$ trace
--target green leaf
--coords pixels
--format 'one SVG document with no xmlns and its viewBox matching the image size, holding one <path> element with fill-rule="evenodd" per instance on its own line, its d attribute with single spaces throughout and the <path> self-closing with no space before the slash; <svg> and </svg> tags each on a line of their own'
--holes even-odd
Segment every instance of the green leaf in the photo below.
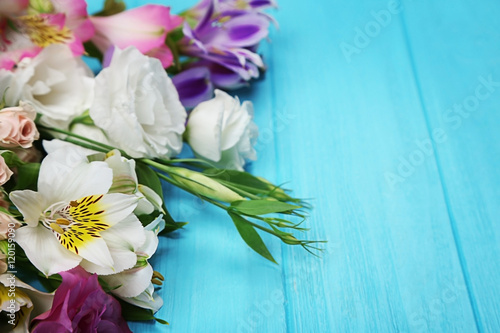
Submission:
<svg viewBox="0 0 500 333">
<path fill-rule="evenodd" d="M 5 162 L 9 167 L 10 168 L 18 167 L 25 164 L 26 163 L 21 160 L 20 160 L 18 156 L 12 151 L 7 150 L 2 152 L 1 155 L 4 158 Z"/>
<path fill-rule="evenodd" d="M 177 230 L 183 228 L 186 224 L 187 226 L 188 222 L 175 222 L 171 223 L 167 222 L 166 221 L 164 229 L 162 230 L 160 234 L 165 234 L 170 233 Z"/>
<path fill-rule="evenodd" d="M 231 208 L 245 214 L 256 216 L 274 213 L 281 213 L 291 211 L 302 208 L 301 206 L 292 205 L 287 203 L 271 200 L 242 200 L 231 203 Z"/>
<path fill-rule="evenodd" d="M 208 176 L 226 181 L 236 184 L 246 185 L 246 186 L 258 189 L 267 191 L 271 190 L 275 187 L 246 172 L 239 171 L 233 170 L 223 170 L 217 169 L 211 168 L 213 169 L 206 169 L 203 173 Z"/>
<path fill-rule="evenodd" d="M 95 46 L 95 44 L 89 41 L 88 41 L 84 43 L 83 43 L 85 51 L 89 57 L 97 58 L 102 64 L 103 59 L 103 55 L 101 51 Z"/>
<path fill-rule="evenodd" d="M 14 189 L 15 190 L 23 190 L 27 189 L 36 190 L 37 186 L 38 176 L 40 168 L 40 163 L 28 163 L 30 164 L 25 164 L 18 167 L 18 181 Z"/>
<path fill-rule="evenodd" d="M 103 10 L 93 15 L 96 16 L 109 16 L 117 14 L 126 10 L 126 5 L 123 1 L 119 0 L 106 0 L 104 4 L 104 6 Z"/>
<path fill-rule="evenodd" d="M 169 325 L 165 320 L 161 319 L 155 317 L 152 310 L 139 307 L 126 302 L 120 299 L 117 299 L 120 303 L 122 310 L 122 315 L 125 320 L 132 321 L 140 321 L 155 320 L 162 324 Z"/>
<path fill-rule="evenodd" d="M 274 263 L 277 264 L 277 263 L 267 248 L 262 239 L 255 229 L 247 220 L 240 216 L 232 212 L 228 212 L 234 223 L 240 235 L 247 245 L 260 255 Z"/>
<path fill-rule="evenodd" d="M 137 161 L 136 166 L 136 171 L 138 178 L 138 183 L 146 186 L 150 188 L 154 191 L 163 199 L 163 192 L 161 182 L 155 171 L 145 164 Z"/>
</svg>

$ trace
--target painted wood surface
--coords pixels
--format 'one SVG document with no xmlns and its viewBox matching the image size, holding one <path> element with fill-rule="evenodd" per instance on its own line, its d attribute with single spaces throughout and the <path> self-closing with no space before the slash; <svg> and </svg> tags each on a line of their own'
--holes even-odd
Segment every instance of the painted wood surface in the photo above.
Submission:
<svg viewBox="0 0 500 333">
<path fill-rule="evenodd" d="M 166 303 L 157 315 L 171 323 L 169 327 L 147 322 L 130 324 L 134 332 L 500 332 L 500 189 L 500 112 L 500 4 L 496 1 L 317 1 L 282 0 L 275 16 L 281 26 L 260 49 L 269 67 L 264 80 L 253 83 L 252 88 L 236 92 L 241 98 L 253 101 L 261 135 L 257 145 L 259 160 L 249 167 L 250 171 L 278 183 L 287 183 L 299 197 L 312 198 L 314 208 L 308 222 L 310 238 L 329 240 L 320 260 L 297 248 L 292 248 L 268 238 L 270 249 L 281 265 L 269 264 L 246 247 L 225 214 L 165 185 L 169 208 L 176 219 L 191 222 L 186 229 L 163 239 L 152 265 L 166 276 L 166 282 L 160 293 Z M 186 9 L 196 1 L 147 1 L 171 5 L 173 13 Z M 129 7 L 142 5 L 146 1 L 128 1 Z M 93 11 L 101 1 L 89 1 Z"/>
</svg>

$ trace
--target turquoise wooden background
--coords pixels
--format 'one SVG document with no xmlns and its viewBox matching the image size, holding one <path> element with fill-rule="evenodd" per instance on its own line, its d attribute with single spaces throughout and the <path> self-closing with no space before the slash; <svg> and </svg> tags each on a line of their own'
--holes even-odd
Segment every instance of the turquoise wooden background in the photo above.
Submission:
<svg viewBox="0 0 500 333">
<path fill-rule="evenodd" d="M 280 10 L 274 13 L 281 26 L 260 49 L 269 67 L 265 79 L 237 94 L 253 101 L 261 134 L 257 147 L 259 158 L 249 169 L 277 183 L 287 182 L 299 197 L 313 198 L 314 208 L 308 223 L 311 238 L 329 240 L 321 259 L 268 238 L 270 249 L 281 265 L 270 264 L 247 248 L 226 215 L 190 196 L 165 186 L 171 212 L 179 220 L 191 221 L 186 229 L 162 240 L 153 266 L 167 277 L 161 294 L 166 304 L 157 315 L 172 323 L 168 328 L 154 323 L 135 323 L 130 326 L 136 332 L 500 332 L 500 169 L 500 3 L 496 1 L 440 1 L 424 0 L 402 1 L 318 1 L 280 0 Z M 171 5 L 174 13 L 186 9 L 196 1 L 151 1 Z M 129 0 L 129 7 L 145 3 Z M 91 1 L 94 11 L 102 1 Z"/>
</svg>

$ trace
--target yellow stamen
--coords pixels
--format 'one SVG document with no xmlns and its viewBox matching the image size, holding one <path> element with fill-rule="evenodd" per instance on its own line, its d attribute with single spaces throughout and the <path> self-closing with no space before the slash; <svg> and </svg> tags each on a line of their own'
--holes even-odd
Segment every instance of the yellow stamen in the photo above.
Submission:
<svg viewBox="0 0 500 333">
<path fill-rule="evenodd" d="M 162 281 L 166 280 L 165 279 L 162 274 L 157 271 L 153 271 L 153 278 L 156 278 Z"/>
<path fill-rule="evenodd" d="M 155 278 L 154 278 L 151 280 L 153 284 L 161 286 L 162 284 L 163 283 L 159 280 Z"/>
<path fill-rule="evenodd" d="M 70 225 L 70 221 L 69 221 L 66 219 L 62 218 L 58 218 L 57 220 L 56 218 L 56 223 L 59 225 Z"/>
<path fill-rule="evenodd" d="M 60 224 L 54 223 L 50 223 L 50 226 L 52 229 L 60 234 L 64 234 L 64 230 L 58 225 Z"/>
<path fill-rule="evenodd" d="M 223 24 L 229 21 L 232 18 L 229 16 L 225 16 L 218 19 L 219 24 L 220 23 Z"/>
<path fill-rule="evenodd" d="M 23 25 L 24 31 L 29 37 L 34 44 L 40 47 L 47 47 L 48 45 L 60 43 L 65 44 L 73 40 L 73 34 L 67 27 L 59 28 L 58 26 L 50 24 L 46 18 L 38 15 L 25 15 L 17 18 Z"/>
<path fill-rule="evenodd" d="M 70 201 L 70 206 L 73 207 L 78 207 L 79 203 L 76 201 Z"/>
</svg>

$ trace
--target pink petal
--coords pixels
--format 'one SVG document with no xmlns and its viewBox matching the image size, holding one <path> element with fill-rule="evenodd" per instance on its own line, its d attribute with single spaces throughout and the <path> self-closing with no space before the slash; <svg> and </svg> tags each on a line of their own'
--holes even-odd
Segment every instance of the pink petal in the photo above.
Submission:
<svg viewBox="0 0 500 333">
<path fill-rule="evenodd" d="M 182 18 L 170 14 L 170 8 L 165 6 L 157 5 L 146 5 L 141 7 L 132 9 L 118 14 L 106 17 L 91 17 L 91 20 L 94 25 L 96 32 L 92 40 L 103 53 L 112 45 L 124 49 L 129 46 L 134 46 L 140 51 L 145 54 L 155 48 L 160 47 L 164 44 L 167 33 L 182 23 Z"/>
<path fill-rule="evenodd" d="M 168 68 L 173 62 L 173 55 L 170 49 L 164 44 L 161 46 L 153 49 L 146 53 L 148 56 L 156 58 L 160 60 L 164 68 Z"/>
</svg>

